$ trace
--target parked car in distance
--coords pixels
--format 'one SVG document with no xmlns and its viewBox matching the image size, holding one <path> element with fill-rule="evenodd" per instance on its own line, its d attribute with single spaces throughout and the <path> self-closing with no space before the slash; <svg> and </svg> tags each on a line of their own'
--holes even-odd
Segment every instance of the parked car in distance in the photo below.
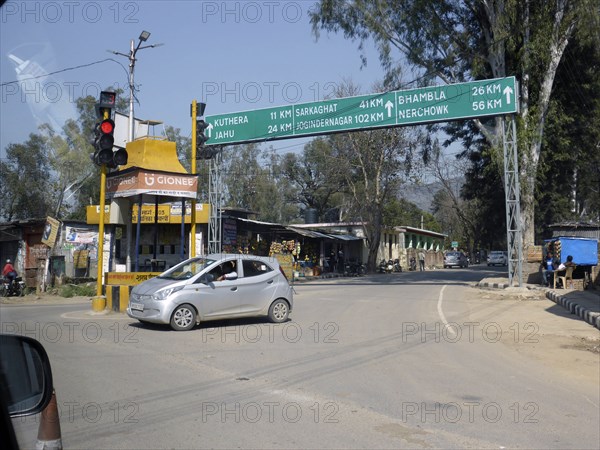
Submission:
<svg viewBox="0 0 600 450">
<path fill-rule="evenodd" d="M 168 324 L 176 331 L 189 330 L 201 321 L 205 321 L 258 316 L 267 316 L 272 322 L 279 323 L 286 321 L 293 307 L 293 291 L 281 267 L 275 258 L 236 254 L 213 254 L 186 260 L 163 273 L 134 287 L 131 293 L 127 313 L 129 317 L 145 322 Z"/>
<path fill-rule="evenodd" d="M 508 262 L 507 253 L 503 251 L 491 251 L 488 256 L 487 263 L 488 266 L 497 265 L 501 265 L 505 266 Z"/>
<path fill-rule="evenodd" d="M 457 251 L 450 251 L 445 254 L 444 261 L 444 268 L 450 268 L 456 266 L 463 268 L 464 267 L 468 267 L 468 262 L 467 258 L 463 252 Z"/>
</svg>

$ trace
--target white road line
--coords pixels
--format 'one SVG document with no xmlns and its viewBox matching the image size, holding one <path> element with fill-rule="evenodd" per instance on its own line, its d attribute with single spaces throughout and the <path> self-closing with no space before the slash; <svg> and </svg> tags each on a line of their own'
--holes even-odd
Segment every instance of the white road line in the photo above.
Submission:
<svg viewBox="0 0 600 450">
<path fill-rule="evenodd" d="M 448 285 L 445 285 L 441 288 L 438 299 L 437 308 L 438 313 L 441 320 L 444 324 L 448 332 L 455 336 L 457 335 L 456 332 L 452 326 L 447 321 L 442 309 L 443 295 L 444 291 L 447 286 Z"/>
</svg>

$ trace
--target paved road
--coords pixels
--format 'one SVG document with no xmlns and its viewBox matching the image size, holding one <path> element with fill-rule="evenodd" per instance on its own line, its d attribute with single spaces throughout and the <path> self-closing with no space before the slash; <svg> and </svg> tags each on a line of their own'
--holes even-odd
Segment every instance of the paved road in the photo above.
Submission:
<svg viewBox="0 0 600 450">
<path fill-rule="evenodd" d="M 577 348 L 562 350 L 593 375 L 577 377 L 577 366 L 555 371 L 535 350 L 546 351 L 544 329 L 568 325 L 569 333 L 587 333 L 589 325 L 543 311 L 534 320 L 523 316 L 523 303 L 486 298 L 467 284 L 505 270 L 477 267 L 469 269 L 380 275 L 298 284 L 291 322 L 275 325 L 256 319 L 203 323 L 191 332 L 176 333 L 160 326 L 143 326 L 118 314 L 90 317 L 87 304 L 40 306 L 0 305 L 2 329 L 38 337 L 46 346 L 53 365 L 65 448 L 416 448 L 447 447 L 496 448 L 596 448 L 600 447 L 598 378 L 593 379 L 598 356 Z M 36 418 L 20 420 L 19 428 L 31 448 L 37 428 Z"/>
</svg>

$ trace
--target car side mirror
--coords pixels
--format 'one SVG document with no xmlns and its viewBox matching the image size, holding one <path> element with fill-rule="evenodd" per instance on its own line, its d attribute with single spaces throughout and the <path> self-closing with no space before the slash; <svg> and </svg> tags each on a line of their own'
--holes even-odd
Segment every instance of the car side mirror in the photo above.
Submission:
<svg viewBox="0 0 600 450">
<path fill-rule="evenodd" d="M 201 279 L 201 282 L 204 284 L 208 284 L 212 283 L 215 279 L 215 278 L 214 274 L 210 273 L 206 273 L 208 274 L 203 275 Z"/>
<path fill-rule="evenodd" d="M 52 374 L 48 356 L 42 344 L 33 338 L 18 335 L 0 334 L 0 384 L 1 396 L 5 399 L 9 416 L 14 417 L 34 415 L 43 411 L 51 400 L 53 388 Z"/>
</svg>

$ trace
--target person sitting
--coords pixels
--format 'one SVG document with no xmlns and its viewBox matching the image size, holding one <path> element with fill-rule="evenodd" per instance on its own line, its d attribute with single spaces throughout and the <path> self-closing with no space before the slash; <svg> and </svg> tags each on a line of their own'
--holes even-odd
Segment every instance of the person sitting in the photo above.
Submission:
<svg viewBox="0 0 600 450">
<path fill-rule="evenodd" d="M 562 263 L 558 266 L 557 271 L 563 271 L 567 269 L 565 268 L 571 267 L 575 267 L 576 265 L 577 264 L 573 263 L 573 257 L 572 255 L 568 255 L 567 257 L 567 261 L 564 263 Z"/>
<path fill-rule="evenodd" d="M 235 270 L 235 264 L 233 261 L 229 261 L 223 264 L 223 266 L 222 275 L 220 276 L 216 279 L 217 281 L 230 280 L 236 279 L 238 275 L 236 271 Z"/>
<path fill-rule="evenodd" d="M 551 252 L 547 252 L 545 260 L 542 263 L 542 269 L 544 284 L 545 286 L 549 286 L 555 270 L 556 268 L 556 263 Z"/>
</svg>

